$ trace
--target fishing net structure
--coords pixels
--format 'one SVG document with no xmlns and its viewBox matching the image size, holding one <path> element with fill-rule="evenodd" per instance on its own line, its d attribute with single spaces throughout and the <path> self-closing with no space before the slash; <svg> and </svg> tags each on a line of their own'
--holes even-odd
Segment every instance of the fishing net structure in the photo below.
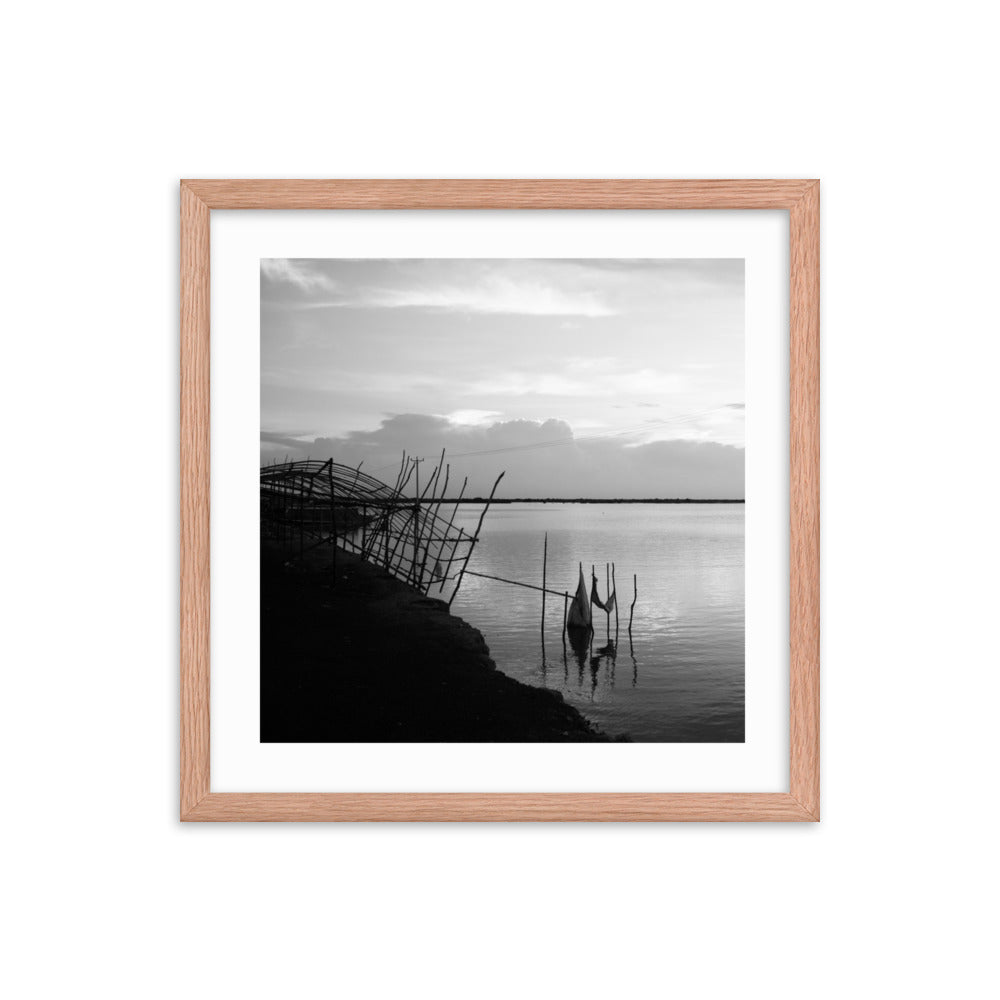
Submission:
<svg viewBox="0 0 1000 1000">
<path fill-rule="evenodd" d="M 260 469 L 260 521 L 262 537 L 284 544 L 293 560 L 319 547 L 330 546 L 335 560 L 338 547 L 384 568 L 389 573 L 425 594 L 442 598 L 451 604 L 457 592 L 499 479 L 483 505 L 476 529 L 472 534 L 454 524 L 466 483 L 457 500 L 446 500 L 450 470 L 442 458 L 420 489 L 419 459 L 404 457 L 393 486 L 361 470 L 331 461 L 308 460 L 269 465 Z"/>
</svg>

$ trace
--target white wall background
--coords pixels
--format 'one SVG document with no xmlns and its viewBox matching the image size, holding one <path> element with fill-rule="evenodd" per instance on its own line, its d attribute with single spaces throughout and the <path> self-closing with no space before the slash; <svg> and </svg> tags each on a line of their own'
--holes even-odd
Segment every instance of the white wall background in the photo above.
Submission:
<svg viewBox="0 0 1000 1000">
<path fill-rule="evenodd" d="M 979 3 L 550 4 L 51 3 L 8 9 L 4 22 L 3 346 L 5 645 L 3 716 L 6 959 L 0 973 L 12 997 L 549 996 L 983 996 L 992 988 L 995 917 L 996 510 L 997 258 L 994 34 Z M 810 827 L 181 827 L 177 821 L 177 179 L 183 176 L 821 176 L 823 188 L 824 822 Z M 114 505 L 93 493 L 95 467 L 114 462 L 126 469 L 137 493 Z"/>
</svg>

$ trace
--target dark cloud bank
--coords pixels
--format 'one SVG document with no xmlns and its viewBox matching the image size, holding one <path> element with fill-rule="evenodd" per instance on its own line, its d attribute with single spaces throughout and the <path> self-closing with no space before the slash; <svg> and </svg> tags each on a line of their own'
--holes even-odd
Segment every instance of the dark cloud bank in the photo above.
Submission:
<svg viewBox="0 0 1000 1000">
<path fill-rule="evenodd" d="M 354 466 L 363 460 L 366 472 L 393 481 L 404 448 L 410 455 L 438 456 L 445 447 L 452 470 L 449 495 L 457 495 L 464 475 L 469 477 L 467 496 L 485 495 L 500 471 L 507 470 L 497 496 L 643 498 L 744 498 L 744 449 L 711 442 L 672 440 L 634 446 L 613 438 L 574 438 L 571 428 L 559 419 L 540 422 L 516 420 L 479 427 L 457 426 L 442 417 L 417 414 L 399 414 L 386 418 L 377 430 L 352 432 L 341 438 L 319 438 L 309 441 L 264 431 L 261 435 L 261 463 L 310 457 Z M 469 452 L 490 452 L 478 456 Z"/>
</svg>

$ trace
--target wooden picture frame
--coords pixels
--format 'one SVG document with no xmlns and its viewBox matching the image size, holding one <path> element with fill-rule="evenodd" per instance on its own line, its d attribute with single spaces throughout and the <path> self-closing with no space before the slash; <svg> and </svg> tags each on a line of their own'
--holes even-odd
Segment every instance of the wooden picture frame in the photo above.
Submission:
<svg viewBox="0 0 1000 1000">
<path fill-rule="evenodd" d="M 180 818 L 184 821 L 750 821 L 759 822 L 820 820 L 819 696 L 819 182 L 815 180 L 183 180 L 180 186 L 181 547 L 180 556 Z M 228 209 L 552 209 L 787 210 L 790 218 L 790 724 L 789 792 L 783 793 L 597 793 L 535 794 L 453 793 L 217 793 L 210 788 L 209 572 L 210 213 Z"/>
</svg>

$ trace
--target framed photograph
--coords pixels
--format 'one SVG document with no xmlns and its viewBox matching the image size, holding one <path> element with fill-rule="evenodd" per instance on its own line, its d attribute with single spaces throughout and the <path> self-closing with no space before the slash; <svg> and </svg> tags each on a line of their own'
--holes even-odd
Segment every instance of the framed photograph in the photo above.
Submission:
<svg viewBox="0 0 1000 1000">
<path fill-rule="evenodd" d="M 180 815 L 183 821 L 819 821 L 819 181 L 809 180 L 189 180 L 181 182 L 181 665 Z"/>
</svg>

